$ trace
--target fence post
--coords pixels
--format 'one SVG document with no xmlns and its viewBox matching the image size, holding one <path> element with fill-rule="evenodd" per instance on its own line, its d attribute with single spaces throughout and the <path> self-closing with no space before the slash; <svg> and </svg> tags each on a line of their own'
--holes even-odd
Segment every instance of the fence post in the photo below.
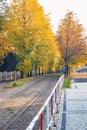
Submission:
<svg viewBox="0 0 87 130">
<path fill-rule="evenodd" d="M 16 80 L 16 71 L 14 71 L 14 80 Z"/>
<path fill-rule="evenodd" d="M 12 80 L 12 72 L 10 72 L 10 80 Z"/>
<path fill-rule="evenodd" d="M 59 99 L 59 86 L 60 88 L 59 84 L 60 85 L 58 81 L 56 92 L 57 96 L 56 107 L 56 113 L 60 112 L 59 111 L 58 109 L 59 101 L 58 103 Z"/>
<path fill-rule="evenodd" d="M 5 71 L 4 74 L 4 80 L 7 80 L 7 71 Z"/>
<path fill-rule="evenodd" d="M 43 113 L 41 113 L 40 118 L 40 130 L 43 130 Z"/>
<path fill-rule="evenodd" d="M 51 116 L 53 120 L 53 95 L 51 98 Z"/>
<path fill-rule="evenodd" d="M 54 115 L 55 107 L 55 92 L 53 95 L 53 113 Z"/>
<path fill-rule="evenodd" d="M 53 99 L 53 123 L 54 127 L 56 127 L 55 120 L 56 107 L 56 94 L 54 90 Z"/>
<path fill-rule="evenodd" d="M 20 71 L 16 71 L 16 79 L 21 78 L 21 74 Z"/>
<path fill-rule="evenodd" d="M 49 101 L 46 107 L 46 128 L 50 127 L 49 126 L 50 119 L 49 108 Z"/>
<path fill-rule="evenodd" d="M 57 99 L 57 93 L 55 88 L 55 104 Z"/>
<path fill-rule="evenodd" d="M 0 73 L 0 81 L 2 81 L 2 73 Z"/>
</svg>

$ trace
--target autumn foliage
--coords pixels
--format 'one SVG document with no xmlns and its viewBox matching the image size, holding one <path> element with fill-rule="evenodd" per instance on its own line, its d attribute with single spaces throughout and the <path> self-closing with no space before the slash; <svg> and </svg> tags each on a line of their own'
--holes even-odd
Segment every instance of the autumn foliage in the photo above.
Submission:
<svg viewBox="0 0 87 130">
<path fill-rule="evenodd" d="M 33 69 L 36 71 L 39 69 L 46 71 L 49 70 L 49 69 L 54 71 L 56 69 L 58 61 L 59 54 L 57 42 L 56 43 L 55 39 L 49 20 L 49 16 L 45 14 L 44 15 L 43 7 L 36 1 L 38 0 L 13 0 L 11 4 L 7 9 L 5 12 L 5 16 L 4 27 L 3 33 L 6 38 L 7 45 L 13 46 L 14 50 L 13 52 L 17 54 L 19 57 L 19 61 L 17 65 L 17 67 L 18 69 L 23 71 L 25 74 L 29 72 L 29 71 Z M 3 35 L 0 35 L 0 38 L 1 36 L 3 41 Z M 3 54 L 2 52 L 1 54 Z"/>
<path fill-rule="evenodd" d="M 74 13 L 70 11 L 66 15 L 64 19 L 63 19 L 58 27 L 57 35 L 55 37 L 50 24 L 50 22 L 49 15 L 44 13 L 43 7 L 39 4 L 37 0 L 12 0 L 11 4 L 8 7 L 6 3 L 2 4 L 6 6 L 2 7 L 4 8 L 0 7 L 1 12 L 0 15 L 0 66 L 2 66 L 3 61 L 6 61 L 2 59 L 6 57 L 6 58 L 10 59 L 10 55 L 17 58 L 13 61 L 15 61 L 16 69 L 23 71 L 25 75 L 31 70 L 35 70 L 36 75 L 37 74 L 37 70 L 45 71 L 45 72 L 49 70 L 54 71 L 58 68 L 58 62 L 64 65 L 64 68 L 65 76 L 68 75 L 69 71 L 74 65 L 84 63 L 85 60 L 87 55 L 86 52 L 86 36 L 84 35 L 84 31 L 83 27 L 75 17 Z M 2 0 L 0 2 L 4 2 Z"/>
<path fill-rule="evenodd" d="M 64 69 L 65 75 L 66 77 L 69 73 L 69 71 L 70 67 L 76 65 L 74 64 L 79 64 L 84 63 L 85 58 L 85 54 L 86 40 L 84 33 L 84 30 L 82 24 L 80 24 L 78 20 L 76 18 L 73 12 L 69 11 L 71 12 L 68 12 L 63 20 L 61 20 L 61 24 L 58 27 L 57 39 L 59 46 L 61 54 L 62 61 L 64 65 Z"/>
</svg>

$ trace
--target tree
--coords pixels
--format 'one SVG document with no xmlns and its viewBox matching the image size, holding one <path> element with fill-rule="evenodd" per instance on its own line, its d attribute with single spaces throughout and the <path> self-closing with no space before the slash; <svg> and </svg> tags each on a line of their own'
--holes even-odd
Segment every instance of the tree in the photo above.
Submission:
<svg viewBox="0 0 87 130">
<path fill-rule="evenodd" d="M 7 4 L 6 3 L 5 4 L 3 0 L 1 0 L 0 3 L 0 67 L 3 61 L 3 58 L 6 56 L 7 52 L 12 50 L 13 49 L 9 44 L 7 41 L 7 37 L 5 31 L 6 33 L 5 29 L 4 24 L 6 18 L 5 13 L 5 9 L 7 8 Z M 7 1 L 5 1 L 5 2 L 6 2 Z"/>
<path fill-rule="evenodd" d="M 6 0 L 0 0 L 0 14 L 4 14 L 5 13 L 5 9 L 6 9 L 8 5 L 8 1 Z"/>
<path fill-rule="evenodd" d="M 0 71 L 12 71 L 16 70 L 16 67 L 18 63 L 19 57 L 14 53 L 10 52 L 9 51 L 3 60 L 3 63 L 0 68 Z"/>
<path fill-rule="evenodd" d="M 54 62 L 55 60 L 53 59 L 56 59 L 56 64 L 58 60 L 58 51 L 57 45 L 54 39 L 55 39 L 50 25 L 49 22 L 48 16 L 44 14 L 44 12 L 42 6 L 40 6 L 36 0 L 20 0 L 22 1 L 17 0 L 13 0 L 12 4 L 7 13 L 7 20 L 5 24 L 6 28 L 6 34 L 10 43 L 13 45 L 16 51 L 17 55 L 21 56 L 20 57 L 20 60 L 18 64 L 18 68 L 24 72 L 25 74 L 29 73 L 27 72 L 32 69 L 32 65 L 33 63 L 36 71 L 39 68 L 43 68 L 47 69 L 49 65 L 49 62 L 53 61 Z M 57 57 L 57 58 L 52 58 L 52 54 Z M 49 58 L 51 55 L 51 59 Z M 51 65 L 52 67 L 52 64 Z"/>
<path fill-rule="evenodd" d="M 72 64 L 76 64 L 81 61 L 85 59 L 83 58 L 84 56 L 86 41 L 85 36 L 83 34 L 84 30 L 83 29 L 82 24 L 80 24 L 78 20 L 75 19 L 74 14 L 73 12 L 68 12 L 65 17 L 61 22 L 61 23 L 58 28 L 57 39 L 60 47 L 61 57 L 63 58 L 65 71 L 65 76 L 67 76 L 69 72 L 69 63 L 70 65 Z"/>
</svg>

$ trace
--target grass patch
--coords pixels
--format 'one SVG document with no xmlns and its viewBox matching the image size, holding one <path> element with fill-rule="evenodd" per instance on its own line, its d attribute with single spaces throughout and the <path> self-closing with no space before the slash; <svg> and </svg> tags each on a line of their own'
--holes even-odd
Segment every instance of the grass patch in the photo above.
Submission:
<svg viewBox="0 0 87 130">
<path fill-rule="evenodd" d="M 65 79 L 64 77 L 64 82 L 63 87 L 66 88 L 70 88 L 71 81 L 71 77 L 66 77 Z"/>
<path fill-rule="evenodd" d="M 26 83 L 36 78 L 37 77 L 30 77 L 28 78 L 18 79 L 14 81 L 11 81 L 6 88 L 9 88 L 18 87 L 24 84 L 25 83 Z"/>
<path fill-rule="evenodd" d="M 13 81 L 9 83 L 9 85 L 14 87 L 18 87 L 24 84 L 23 81 L 21 81 L 15 80 L 17 81 Z"/>
</svg>

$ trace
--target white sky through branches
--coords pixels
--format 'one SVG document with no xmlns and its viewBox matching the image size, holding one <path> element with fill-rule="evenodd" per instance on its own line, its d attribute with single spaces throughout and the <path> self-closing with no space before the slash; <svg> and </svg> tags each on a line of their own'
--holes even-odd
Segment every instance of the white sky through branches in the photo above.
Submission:
<svg viewBox="0 0 87 130">
<path fill-rule="evenodd" d="M 77 21 L 78 19 L 82 25 L 83 23 L 83 27 L 87 30 L 87 0 L 38 0 L 38 1 L 44 8 L 45 13 L 47 13 L 51 12 L 50 18 L 51 20 L 51 25 L 53 26 L 53 30 L 55 34 L 58 28 L 58 24 L 60 23 L 60 20 L 64 18 L 66 13 L 67 13 L 68 9 L 69 11 L 73 11 L 76 15 L 77 17 Z"/>
</svg>

